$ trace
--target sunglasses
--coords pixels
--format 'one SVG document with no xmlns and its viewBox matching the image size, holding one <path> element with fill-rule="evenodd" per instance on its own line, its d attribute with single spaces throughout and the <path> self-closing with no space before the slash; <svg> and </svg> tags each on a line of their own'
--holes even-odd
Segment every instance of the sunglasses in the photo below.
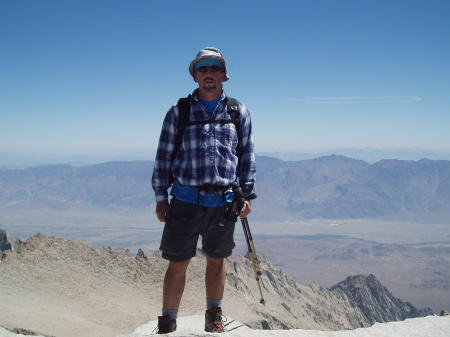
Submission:
<svg viewBox="0 0 450 337">
<path fill-rule="evenodd" d="M 196 71 L 203 73 L 207 73 L 209 69 L 210 72 L 215 73 L 219 71 L 222 71 L 222 68 L 218 66 L 202 66 L 196 69 Z"/>
</svg>

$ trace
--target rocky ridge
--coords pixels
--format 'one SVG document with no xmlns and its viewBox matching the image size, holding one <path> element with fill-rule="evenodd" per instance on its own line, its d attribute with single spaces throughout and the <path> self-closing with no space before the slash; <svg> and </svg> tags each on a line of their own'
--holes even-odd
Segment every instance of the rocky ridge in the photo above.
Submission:
<svg viewBox="0 0 450 337">
<path fill-rule="evenodd" d="M 5 230 L 0 228 L 0 250 L 1 252 L 10 250 L 11 251 L 16 251 L 20 246 L 24 244 L 24 240 L 20 239 L 12 240 L 9 236 Z M 0 262 L 2 258 L 2 254 L 0 254 Z"/>
<path fill-rule="evenodd" d="M 38 234 L 26 240 L 17 250 L 5 250 L 0 265 L 0 286 L 2 293 L 0 325 L 11 329 L 20 328 L 41 331 L 58 337 L 91 336 L 102 337 L 128 333 L 136 327 L 154 319 L 160 313 L 161 293 L 163 276 L 167 263 L 157 254 L 149 254 L 140 250 L 134 258 L 127 249 L 108 247 L 96 248 L 83 241 L 75 242 Z M 264 275 L 260 278 L 266 305 L 259 304 L 259 294 L 250 261 L 246 257 L 238 256 L 227 259 L 227 284 L 223 309 L 225 313 L 253 328 L 266 329 L 292 329 L 339 330 L 370 326 L 374 323 L 400 320 L 411 317 L 418 317 L 432 314 L 431 309 L 419 310 L 397 299 L 371 275 L 351 277 L 329 289 L 313 283 L 308 287 L 296 283 L 264 257 L 260 257 L 260 265 Z M 188 278 L 180 316 L 201 314 L 204 309 L 204 255 L 199 251 L 188 269 Z"/>
<path fill-rule="evenodd" d="M 408 318 L 432 315 L 432 312 L 428 309 L 418 309 L 408 302 L 404 302 L 393 296 L 391 292 L 378 281 L 374 275 L 371 274 L 367 276 L 359 275 L 349 277 L 330 288 L 331 292 L 336 292 L 341 291 L 349 298 L 351 303 L 357 306 L 367 320 L 372 324 L 377 322 L 400 321 L 404 320 Z"/>
</svg>

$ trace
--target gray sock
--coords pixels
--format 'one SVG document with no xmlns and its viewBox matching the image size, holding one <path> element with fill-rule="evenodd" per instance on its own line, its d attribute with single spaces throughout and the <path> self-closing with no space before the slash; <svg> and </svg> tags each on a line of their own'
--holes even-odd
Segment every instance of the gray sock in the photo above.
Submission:
<svg viewBox="0 0 450 337">
<path fill-rule="evenodd" d="M 176 309 L 164 309 L 163 307 L 162 312 L 162 316 L 169 316 L 173 319 L 177 319 L 178 310 Z"/>
<path fill-rule="evenodd" d="M 222 306 L 222 299 L 208 299 L 207 297 L 206 301 L 206 305 L 207 309 L 212 308 L 221 308 Z"/>
</svg>

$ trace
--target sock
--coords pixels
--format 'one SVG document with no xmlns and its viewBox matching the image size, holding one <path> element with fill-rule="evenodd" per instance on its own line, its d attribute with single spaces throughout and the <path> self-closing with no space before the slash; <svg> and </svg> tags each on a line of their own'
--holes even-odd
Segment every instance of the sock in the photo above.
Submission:
<svg viewBox="0 0 450 337">
<path fill-rule="evenodd" d="M 177 319 L 178 310 L 176 309 L 164 309 L 163 307 L 162 312 L 162 316 L 170 316 L 173 320 Z"/>
<path fill-rule="evenodd" d="M 207 309 L 212 308 L 221 308 L 222 306 L 222 299 L 208 299 L 207 297 L 206 301 L 206 305 Z"/>
</svg>

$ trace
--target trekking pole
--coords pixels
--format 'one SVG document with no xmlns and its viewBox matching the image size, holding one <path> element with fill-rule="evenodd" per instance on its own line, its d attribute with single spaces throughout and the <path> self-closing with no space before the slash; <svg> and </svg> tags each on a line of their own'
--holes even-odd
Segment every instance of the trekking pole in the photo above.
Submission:
<svg viewBox="0 0 450 337">
<path fill-rule="evenodd" d="M 247 217 L 241 218 L 244 234 L 246 239 L 248 250 L 252 264 L 253 269 L 255 277 L 258 287 L 261 298 L 260 299 L 260 303 L 264 305 L 266 302 L 264 298 L 262 293 L 262 289 L 260 281 L 260 276 L 263 274 L 260 270 L 259 263 L 256 252 Z M 244 205 L 244 199 L 242 194 L 242 190 L 236 181 L 232 183 L 232 189 L 235 195 L 235 198 L 237 210 L 237 214 L 239 214 Z"/>
</svg>

